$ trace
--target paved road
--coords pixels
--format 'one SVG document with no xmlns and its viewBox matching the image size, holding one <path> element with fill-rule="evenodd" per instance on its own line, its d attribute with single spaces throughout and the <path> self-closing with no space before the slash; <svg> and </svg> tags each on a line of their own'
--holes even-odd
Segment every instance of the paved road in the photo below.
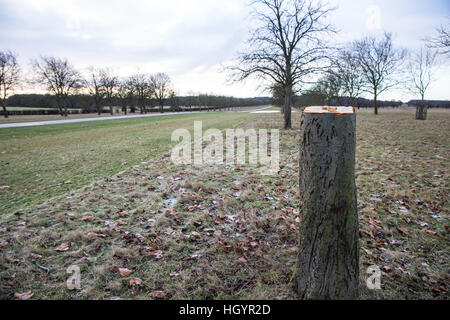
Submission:
<svg viewBox="0 0 450 320">
<path fill-rule="evenodd" d="M 166 113 L 135 115 L 131 115 L 108 117 L 82 118 L 77 119 L 59 120 L 38 121 L 28 122 L 14 123 L 10 123 L 0 124 L 0 129 L 5 128 L 25 127 L 34 126 L 53 125 L 73 123 L 77 123 L 95 121 L 115 120 L 120 119 L 140 118 L 145 117 L 169 116 L 176 115 L 198 113 L 205 113 L 203 112 L 177 112 L 173 113 Z M 272 107 L 271 105 L 266 107 L 260 108 L 255 110 L 235 111 L 225 111 L 228 112 L 257 113 L 261 111 Z"/>
</svg>

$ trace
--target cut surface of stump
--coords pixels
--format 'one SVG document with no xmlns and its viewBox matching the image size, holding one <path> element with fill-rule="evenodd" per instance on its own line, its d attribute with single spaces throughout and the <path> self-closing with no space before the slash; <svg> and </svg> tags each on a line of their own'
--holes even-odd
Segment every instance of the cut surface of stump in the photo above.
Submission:
<svg viewBox="0 0 450 320">
<path fill-rule="evenodd" d="M 301 214 L 299 252 L 296 273 L 294 279 L 294 285 L 299 297 L 303 299 L 354 299 L 358 298 L 359 268 L 358 222 L 355 177 L 354 171 L 355 167 L 356 123 L 354 107 L 308 107 L 303 110 L 301 123 L 300 142 L 300 204 Z"/>
</svg>

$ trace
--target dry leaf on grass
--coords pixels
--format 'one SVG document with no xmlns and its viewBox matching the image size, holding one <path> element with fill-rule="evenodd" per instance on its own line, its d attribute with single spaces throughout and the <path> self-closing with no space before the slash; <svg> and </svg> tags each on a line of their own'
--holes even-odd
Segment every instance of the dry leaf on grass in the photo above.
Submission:
<svg viewBox="0 0 450 320">
<path fill-rule="evenodd" d="M 117 213 L 120 217 L 124 217 L 128 216 L 128 212 L 124 211 L 119 212 Z"/>
<path fill-rule="evenodd" d="M 130 275 L 133 271 L 126 268 L 120 268 L 118 269 L 120 274 L 122 277 L 126 277 Z"/>
<path fill-rule="evenodd" d="M 60 244 L 55 250 L 61 252 L 67 251 L 69 248 L 69 244 L 64 242 Z"/>
<path fill-rule="evenodd" d="M 166 295 L 163 291 L 159 290 L 155 291 L 151 292 L 150 291 L 149 296 L 154 298 L 158 298 L 162 299 L 166 297 Z"/>
<path fill-rule="evenodd" d="M 33 296 L 34 294 L 33 295 L 32 291 L 28 291 L 24 293 L 15 293 L 14 295 L 14 299 L 17 300 L 27 300 Z"/>
<path fill-rule="evenodd" d="M 240 258 L 235 261 L 241 263 L 246 264 L 247 262 L 247 260 L 243 257 Z"/>
<path fill-rule="evenodd" d="M 92 216 L 83 216 L 82 219 L 84 221 L 90 222 L 94 220 L 94 217 Z"/>
<path fill-rule="evenodd" d="M 130 286 L 141 286 L 142 284 L 142 280 L 138 278 L 131 278 L 129 282 Z"/>
</svg>

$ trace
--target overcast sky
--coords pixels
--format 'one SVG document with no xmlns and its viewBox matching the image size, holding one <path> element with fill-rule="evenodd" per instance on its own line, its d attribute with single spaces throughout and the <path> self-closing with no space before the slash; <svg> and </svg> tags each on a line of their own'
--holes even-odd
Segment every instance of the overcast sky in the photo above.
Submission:
<svg viewBox="0 0 450 320">
<path fill-rule="evenodd" d="M 9 49 L 18 53 L 20 62 L 27 70 L 30 59 L 45 55 L 66 57 L 79 69 L 83 71 L 89 66 L 112 67 L 120 76 L 138 72 L 164 72 L 170 75 L 179 94 L 185 94 L 189 91 L 233 95 L 242 97 L 265 95 L 256 82 L 234 85 L 226 84 L 226 74 L 220 72 L 220 66 L 233 58 L 248 36 L 250 7 L 247 0 L 120 0 L 0 0 L 0 49 Z M 369 34 L 377 35 L 385 31 L 393 32 L 394 44 L 416 50 L 424 43 L 420 40 L 434 33 L 434 28 L 445 22 L 450 13 L 450 0 L 330 0 L 330 4 L 337 7 L 329 19 L 340 32 L 333 40 L 340 42 L 351 41 Z M 436 81 L 430 87 L 428 94 L 429 99 L 450 99 L 450 67 L 448 63 L 440 66 L 435 74 Z M 412 96 L 408 92 L 394 91 L 386 94 L 380 98 L 409 100 Z"/>
</svg>

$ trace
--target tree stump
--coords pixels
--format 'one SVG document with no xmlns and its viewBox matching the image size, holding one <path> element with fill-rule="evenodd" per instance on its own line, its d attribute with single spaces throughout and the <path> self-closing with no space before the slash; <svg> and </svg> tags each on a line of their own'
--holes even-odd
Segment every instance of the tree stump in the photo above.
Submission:
<svg viewBox="0 0 450 320">
<path fill-rule="evenodd" d="M 358 298 L 359 272 L 359 240 L 355 174 L 356 119 L 353 107 L 308 107 L 303 110 L 301 124 L 300 163 L 300 197 L 301 215 L 299 252 L 296 273 L 294 279 L 294 286 L 300 299 L 354 299 Z"/>
<path fill-rule="evenodd" d="M 426 120 L 427 118 L 427 106 L 421 103 L 421 104 L 416 107 L 416 120 Z"/>
</svg>

